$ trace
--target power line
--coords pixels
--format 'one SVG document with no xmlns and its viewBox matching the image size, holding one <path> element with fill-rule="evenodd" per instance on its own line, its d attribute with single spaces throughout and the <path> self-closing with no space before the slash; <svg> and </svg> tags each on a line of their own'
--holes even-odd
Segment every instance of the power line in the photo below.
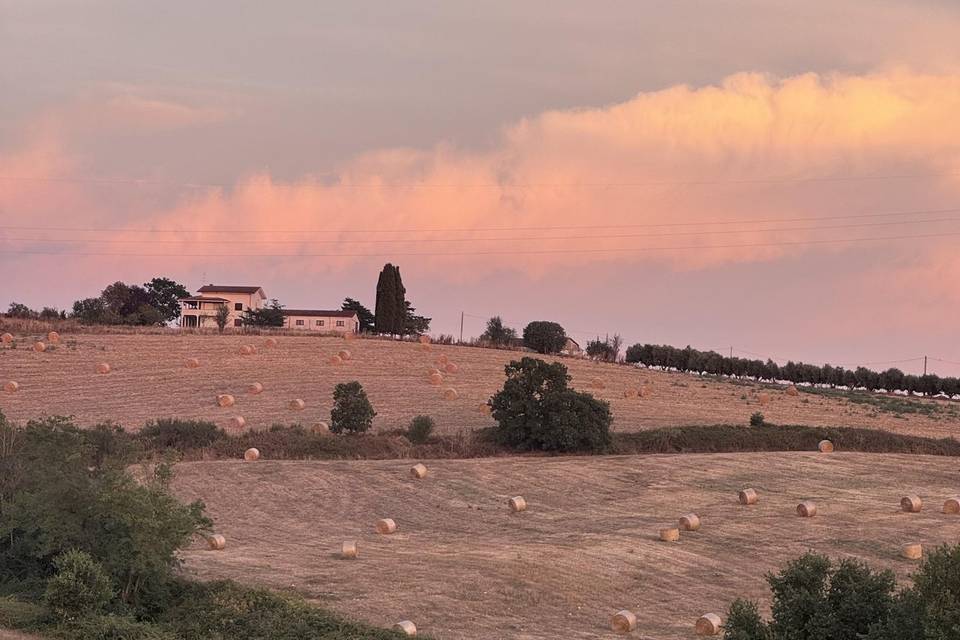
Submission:
<svg viewBox="0 0 960 640">
<path fill-rule="evenodd" d="M 601 239 L 625 239 L 752 233 L 767 233 L 805 231 L 816 231 L 883 226 L 914 225 L 960 221 L 960 217 L 856 223 L 837 225 L 770 228 L 752 229 L 725 229 L 717 230 L 630 234 L 603 234 L 581 235 L 470 238 L 367 239 L 353 240 L 346 239 L 296 240 L 230 240 L 230 245 L 275 245 L 284 244 L 295 245 L 318 244 L 369 244 L 443 242 L 524 241 L 543 241 Z M 121 239 L 101 238 L 77 239 L 0 237 L 0 241 L 15 242 L 78 244 L 82 243 L 99 244 L 196 244 L 217 245 L 222 244 L 225 240 L 204 240 L 182 239 L 170 240 L 146 239 Z"/>
</svg>

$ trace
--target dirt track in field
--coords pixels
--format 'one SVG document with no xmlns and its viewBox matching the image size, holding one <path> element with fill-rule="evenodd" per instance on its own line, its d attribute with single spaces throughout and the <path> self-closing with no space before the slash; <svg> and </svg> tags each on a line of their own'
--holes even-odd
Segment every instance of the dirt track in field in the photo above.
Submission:
<svg viewBox="0 0 960 640">
<path fill-rule="evenodd" d="M 441 433 L 492 425 L 491 419 L 478 412 L 476 407 L 502 386 L 504 365 L 523 354 L 475 348 L 434 345 L 429 352 L 412 343 L 311 337 L 280 337 L 277 349 L 265 348 L 264 337 L 175 335 L 77 335 L 64 336 L 64 343 L 45 353 L 31 351 L 32 340 L 18 337 L 17 348 L 0 347 L 0 383 L 15 379 L 21 390 L 12 394 L 0 392 L 0 409 L 17 422 L 45 415 L 73 415 L 84 425 L 110 420 L 135 430 L 148 420 L 164 417 L 207 419 L 226 426 L 231 416 L 244 416 L 249 427 L 260 428 L 276 423 L 328 421 L 333 387 L 337 382 L 360 380 L 378 413 L 374 426 L 379 429 L 403 428 L 417 413 L 434 415 Z M 839 399 L 804 393 L 797 397 L 770 390 L 770 402 L 761 407 L 758 386 L 565 358 L 575 385 L 611 402 L 616 430 L 624 431 L 692 424 L 745 424 L 752 413 L 761 410 L 772 423 L 882 428 L 902 433 L 942 437 L 960 434 L 957 403 L 939 403 L 950 410 L 927 415 L 912 412 L 902 416 Z M 446 374 L 442 387 L 428 384 L 428 372 L 442 354 L 460 367 L 457 374 Z M 215 396 L 222 393 L 235 394 L 238 403 L 228 410 L 216 407 Z M 353 358 L 340 366 L 329 365 L 329 357 L 346 347 Z M 257 380 L 265 386 L 264 394 L 246 396 L 245 387 Z M 258 347 L 255 356 L 241 356 L 238 349 L 247 342 Z M 307 402 L 304 411 L 291 411 L 287 404 L 297 397 Z M 648 395 L 624 399 L 624 390 L 643 387 Z M 113 372 L 102 376 L 94 372 L 98 362 L 109 362 Z M 458 392 L 457 400 L 443 400 L 443 390 L 449 386 Z M 200 369 L 187 369 L 183 363 L 194 356 L 201 361 Z M 936 403 L 917 399 L 916 403 Z"/>
<path fill-rule="evenodd" d="M 408 477 L 409 461 L 329 462 L 215 462 L 180 464 L 174 490 L 184 499 L 203 499 L 228 545 L 224 552 L 212 552 L 198 544 L 184 554 L 189 572 L 203 578 L 229 578 L 279 588 L 291 588 L 338 612 L 384 626 L 409 617 L 425 633 L 440 639 L 573 638 L 609 637 L 609 616 L 625 607 L 638 613 L 638 638 L 692 639 L 695 619 L 707 611 L 722 614 L 735 596 L 747 596 L 769 605 L 764 574 L 808 550 L 861 559 L 895 570 L 902 582 L 917 565 L 899 558 L 900 545 L 914 541 L 929 545 L 958 542 L 960 517 L 939 513 L 944 499 L 959 492 L 956 459 L 904 455 L 787 453 L 426 461 L 431 474 L 420 482 Z M 702 516 L 703 528 L 673 544 L 657 541 L 657 532 L 691 510 Z M 900 512 L 899 498 L 915 492 L 927 501 L 921 514 Z M 360 557 L 352 562 L 334 556 L 346 539 L 359 540 Z M 381 517 L 394 518 L 400 529 L 394 536 L 377 536 L 373 525 Z M 761 492 L 757 506 L 739 506 L 736 492 L 749 485 Z M 816 500 L 820 514 L 809 520 L 794 515 L 798 501 Z M 509 513 L 507 498 L 519 494 L 525 496 L 530 508 L 522 514 Z"/>
</svg>

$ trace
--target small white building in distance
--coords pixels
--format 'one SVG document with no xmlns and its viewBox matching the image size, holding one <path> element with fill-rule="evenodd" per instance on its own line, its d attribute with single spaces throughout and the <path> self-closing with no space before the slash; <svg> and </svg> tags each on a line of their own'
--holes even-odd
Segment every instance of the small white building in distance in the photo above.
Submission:
<svg viewBox="0 0 960 640">
<path fill-rule="evenodd" d="M 258 286 L 225 286 L 209 284 L 199 288 L 196 296 L 181 299 L 181 312 L 180 327 L 216 327 L 215 316 L 219 307 L 224 304 L 228 306 L 230 313 L 227 326 L 242 327 L 242 313 L 248 309 L 254 310 L 263 308 L 266 297 L 262 288 Z"/>
<path fill-rule="evenodd" d="M 340 333 L 359 333 L 359 319 L 356 311 L 330 310 L 303 310 L 283 309 L 284 328 L 296 330 L 314 331 L 329 333 L 333 332 Z"/>
</svg>

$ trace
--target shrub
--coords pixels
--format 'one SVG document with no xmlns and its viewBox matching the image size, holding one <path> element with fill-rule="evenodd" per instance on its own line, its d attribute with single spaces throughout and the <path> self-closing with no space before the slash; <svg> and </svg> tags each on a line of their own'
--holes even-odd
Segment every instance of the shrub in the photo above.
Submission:
<svg viewBox="0 0 960 640">
<path fill-rule="evenodd" d="M 149 623 L 139 622 L 132 617 L 115 615 L 90 615 L 71 622 L 58 625 L 53 631 L 54 636 L 70 640 L 178 640 L 177 636 L 171 632 Z"/>
<path fill-rule="evenodd" d="M 749 422 L 750 426 L 757 427 L 765 425 L 765 419 L 764 415 L 760 412 L 754 412 L 750 417 Z"/>
<path fill-rule="evenodd" d="M 914 591 L 916 598 L 920 603 L 921 623 L 927 634 L 926 638 L 954 638 L 960 629 L 960 545 L 940 547 L 929 554 L 914 579 Z"/>
<path fill-rule="evenodd" d="M 741 599 L 737 599 L 731 605 L 724 626 L 724 640 L 773 640 L 766 624 L 759 615 L 758 609 L 755 603 Z"/>
<path fill-rule="evenodd" d="M 75 620 L 85 615 L 98 614 L 104 610 L 114 596 L 114 592 L 109 578 L 101 565 L 88 552 L 73 550 L 60 555 L 52 561 L 58 572 L 47 583 L 44 600 L 53 614 L 62 619 Z"/>
<path fill-rule="evenodd" d="M 360 433 L 369 430 L 372 425 L 372 421 L 376 414 L 363 389 L 358 381 L 337 384 L 333 394 L 334 406 L 331 412 L 331 421 L 330 430 L 335 433 L 350 432 Z"/>
<path fill-rule="evenodd" d="M 225 437 L 225 432 L 214 424 L 206 421 L 171 419 L 161 419 L 143 426 L 140 436 L 145 439 L 155 448 L 168 448 L 181 450 L 186 449 L 208 447 L 221 438 Z"/>
<path fill-rule="evenodd" d="M 542 354 L 552 354 L 560 352 L 564 347 L 566 340 L 565 332 L 562 326 L 554 322 L 544 321 L 535 321 L 528 324 L 523 331 L 523 338 L 524 346 Z"/>
<path fill-rule="evenodd" d="M 47 617 L 46 610 L 40 605 L 10 597 L 1 597 L 0 602 L 0 629 L 25 629 L 35 627 Z"/>
<path fill-rule="evenodd" d="M 611 440 L 609 430 L 611 419 L 608 403 L 594 399 L 591 395 L 574 391 L 566 387 L 569 379 L 566 367 L 560 363 L 549 364 L 542 360 L 526 357 L 505 366 L 506 379 L 503 389 L 491 399 L 492 414 L 497 423 L 492 432 L 496 440 L 502 444 L 520 449 L 534 449 L 554 451 L 602 451 L 608 447 Z"/>
<path fill-rule="evenodd" d="M 430 416 L 422 415 L 418 415 L 412 420 L 408 429 L 407 436 L 411 443 L 418 444 L 423 444 L 427 442 L 435 427 L 435 422 Z"/>
</svg>

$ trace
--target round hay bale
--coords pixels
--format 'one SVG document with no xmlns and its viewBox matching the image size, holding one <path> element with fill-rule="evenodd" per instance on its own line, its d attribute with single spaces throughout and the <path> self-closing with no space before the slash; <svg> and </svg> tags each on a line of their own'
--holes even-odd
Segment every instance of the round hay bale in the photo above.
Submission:
<svg viewBox="0 0 960 640">
<path fill-rule="evenodd" d="M 318 435 L 330 435 L 330 429 L 329 424 L 323 421 L 320 421 L 313 424 L 312 429 L 313 432 Z"/>
<path fill-rule="evenodd" d="M 4 344 L 9 344 L 13 342 L 14 338 L 13 334 L 7 333 L 3 333 L 0 337 L 0 341 Z"/>
<path fill-rule="evenodd" d="M 795 397 L 799 395 L 799 391 L 795 385 L 791 385 L 787 387 L 786 386 L 785 393 L 789 396 Z"/>
<path fill-rule="evenodd" d="M 695 513 L 690 513 L 683 516 L 679 519 L 679 527 L 685 531 L 696 531 L 700 529 L 701 523 L 700 518 Z"/>
<path fill-rule="evenodd" d="M 235 416 L 229 420 L 229 424 L 231 428 L 236 430 L 240 430 L 244 428 L 246 424 L 245 418 L 241 416 Z"/>
<path fill-rule="evenodd" d="M 376 529 L 379 534 L 384 535 L 392 534 L 397 531 L 397 526 L 394 520 L 389 518 L 385 518 L 377 521 L 376 525 Z"/>
<path fill-rule="evenodd" d="M 448 358 L 445 354 L 441 354 L 436 360 L 436 364 L 440 366 L 441 368 L 445 366 L 448 362 Z"/>
<path fill-rule="evenodd" d="M 905 559 L 914 560 L 922 560 L 923 552 L 922 544 L 916 543 L 905 545 L 902 549 L 901 554 Z"/>
<path fill-rule="evenodd" d="M 407 620 L 403 620 L 398 622 L 393 626 L 393 630 L 404 634 L 407 636 L 417 636 L 417 629 L 415 625 L 412 621 Z"/>
<path fill-rule="evenodd" d="M 246 450 L 244 454 L 244 461 L 255 461 L 259 460 L 260 456 L 260 451 L 256 448 L 251 447 Z"/>
<path fill-rule="evenodd" d="M 824 453 L 831 453 L 834 451 L 834 447 L 833 443 L 829 440 L 823 440 L 818 443 L 818 448 L 819 452 Z"/>
<path fill-rule="evenodd" d="M 622 610 L 613 615 L 611 622 L 611 630 L 619 634 L 624 634 L 632 632 L 636 629 L 637 621 L 636 616 L 631 612 L 627 610 Z"/>
<path fill-rule="evenodd" d="M 680 536 L 680 530 L 677 528 L 664 528 L 659 530 L 659 540 L 667 542 L 675 542 L 679 540 Z"/>
<path fill-rule="evenodd" d="M 355 339 L 357 337 L 355 333 L 352 331 L 348 331 L 343 334 L 343 339 L 347 341 L 351 341 Z"/>
<path fill-rule="evenodd" d="M 352 356 L 350 351 L 346 349 L 341 349 L 337 354 L 343 362 L 350 360 Z"/>
<path fill-rule="evenodd" d="M 516 512 L 521 512 L 527 510 L 527 504 L 525 500 L 522 496 L 516 496 L 509 499 L 508 502 L 511 511 Z"/>
<path fill-rule="evenodd" d="M 418 342 L 422 345 L 428 345 L 431 343 L 431 339 L 428 335 L 422 335 L 418 337 Z"/>
<path fill-rule="evenodd" d="M 50 331 L 47 336 L 47 341 L 52 344 L 59 344 L 61 338 L 59 333 L 55 331 Z"/>
<path fill-rule="evenodd" d="M 623 391 L 623 398 L 630 398 L 637 397 L 638 393 L 637 389 L 633 388 L 628 388 Z"/>
<path fill-rule="evenodd" d="M 901 498 L 900 504 L 903 511 L 911 513 L 917 513 L 921 511 L 923 502 L 919 496 L 913 495 L 908 495 Z"/>
<path fill-rule="evenodd" d="M 224 536 L 220 534 L 213 534 L 206 537 L 210 550 L 221 550 L 225 549 L 226 541 Z"/>
<path fill-rule="evenodd" d="M 428 370 L 428 376 L 431 376 L 435 374 L 441 375 L 441 371 L 438 369 L 434 367 L 433 367 Z"/>
<path fill-rule="evenodd" d="M 200 363 L 199 359 L 195 358 L 190 358 L 185 361 L 185 367 L 191 369 L 198 368 L 200 367 Z"/>
<path fill-rule="evenodd" d="M 439 372 L 430 374 L 429 379 L 430 384 L 435 386 L 439 386 L 443 381 L 443 376 Z"/>
<path fill-rule="evenodd" d="M 301 411 L 305 409 L 305 402 L 301 399 L 295 399 L 290 401 L 288 405 L 289 409 L 296 411 Z"/>
<path fill-rule="evenodd" d="M 263 383 L 255 382 L 250 384 L 247 388 L 247 393 L 253 395 L 257 395 L 263 392 L 264 388 L 262 384 Z"/>
<path fill-rule="evenodd" d="M 254 345 L 242 345 L 238 353 L 243 356 L 248 356 L 253 355 L 256 351 Z"/>
<path fill-rule="evenodd" d="M 358 556 L 358 546 L 356 541 L 344 541 L 341 545 L 341 557 L 345 559 L 356 559 Z"/>
<path fill-rule="evenodd" d="M 458 398 L 458 393 L 455 389 L 451 388 L 444 389 L 443 395 L 444 399 L 449 400 L 454 400 Z"/>
<path fill-rule="evenodd" d="M 644 386 L 637 389 L 637 396 L 641 398 L 649 396 L 651 392 L 648 386 Z"/>
<path fill-rule="evenodd" d="M 483 415 L 490 415 L 492 410 L 488 403 L 480 403 L 477 407 L 477 412 Z"/>
<path fill-rule="evenodd" d="M 19 389 L 19 383 L 15 381 L 8 381 L 4 383 L 3 390 L 7 393 L 16 393 Z"/>
<path fill-rule="evenodd" d="M 40 353 L 45 352 L 47 348 L 46 344 L 40 341 L 36 341 L 33 346 L 33 351 Z"/>
<path fill-rule="evenodd" d="M 99 374 L 109 374 L 111 371 L 111 365 L 105 362 L 101 362 L 96 365 L 96 372 Z"/>
<path fill-rule="evenodd" d="M 807 518 L 816 516 L 817 512 L 817 505 L 811 501 L 805 501 L 798 504 L 796 509 L 797 515 L 801 517 Z"/>
<path fill-rule="evenodd" d="M 343 357 L 342 359 L 340 355 L 334 355 L 329 358 L 329 364 L 336 366 L 341 365 L 343 362 Z"/>
<path fill-rule="evenodd" d="M 739 492 L 738 499 L 741 505 L 752 505 L 758 503 L 758 495 L 756 491 L 750 487 Z"/>
<path fill-rule="evenodd" d="M 224 408 L 233 406 L 235 403 L 235 399 L 233 395 L 227 394 L 221 394 L 217 396 L 216 401 L 218 406 Z"/>
<path fill-rule="evenodd" d="M 445 372 L 450 374 L 454 374 L 458 373 L 459 369 L 458 365 L 452 362 L 447 362 L 444 368 Z"/>
<path fill-rule="evenodd" d="M 722 620 L 717 614 L 711 613 L 707 613 L 702 616 L 696 621 L 695 628 L 696 635 L 701 636 L 719 635 L 722 624 Z"/>
<path fill-rule="evenodd" d="M 274 337 L 268 337 L 265 341 L 264 345 L 268 348 L 276 348 L 278 345 L 278 340 Z"/>
<path fill-rule="evenodd" d="M 943 506 L 943 513 L 948 514 L 960 514 L 960 497 L 954 497 L 946 500 Z"/>
<path fill-rule="evenodd" d="M 427 467 L 421 463 L 419 463 L 410 468 L 410 474 L 412 478 L 418 479 L 422 479 L 426 477 L 428 473 Z"/>
<path fill-rule="evenodd" d="M 758 396 L 759 403 L 762 405 L 766 405 L 770 402 L 770 397 L 768 393 L 760 393 Z"/>
</svg>

